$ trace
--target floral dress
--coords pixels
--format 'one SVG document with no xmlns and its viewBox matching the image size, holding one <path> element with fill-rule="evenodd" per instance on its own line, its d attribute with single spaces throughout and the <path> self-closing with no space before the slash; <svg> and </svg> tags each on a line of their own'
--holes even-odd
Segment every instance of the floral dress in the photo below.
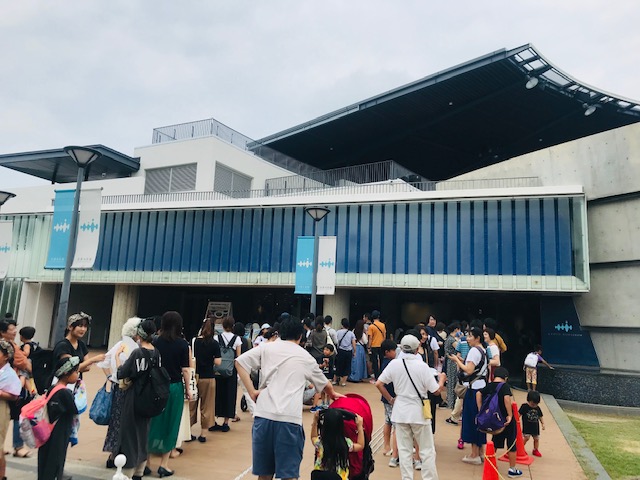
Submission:
<svg viewBox="0 0 640 480">
<path fill-rule="evenodd" d="M 314 470 L 325 470 L 322 466 L 322 461 L 324 452 L 322 442 L 320 438 L 317 438 L 314 443 L 314 445 L 316 452 L 316 457 L 314 465 Z M 348 480 L 349 474 L 349 468 L 339 468 L 335 471 L 341 478 L 343 480 Z M 349 451 L 352 452 L 353 448 L 353 441 L 350 439 L 345 437 Z"/>
</svg>

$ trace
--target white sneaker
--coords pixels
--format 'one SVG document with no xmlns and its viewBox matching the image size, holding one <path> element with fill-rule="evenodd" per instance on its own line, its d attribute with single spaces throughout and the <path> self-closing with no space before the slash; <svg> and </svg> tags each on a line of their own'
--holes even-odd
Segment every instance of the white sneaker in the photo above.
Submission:
<svg viewBox="0 0 640 480">
<path fill-rule="evenodd" d="M 462 458 L 462 462 L 474 465 L 480 465 L 482 464 L 482 460 L 479 456 L 475 457 L 466 456 Z"/>
<path fill-rule="evenodd" d="M 421 460 L 415 460 L 414 463 L 414 469 L 420 471 L 422 468 L 422 464 Z"/>
<path fill-rule="evenodd" d="M 391 467 L 398 467 L 399 465 L 399 459 L 394 457 L 391 457 L 388 464 L 390 468 Z"/>
</svg>

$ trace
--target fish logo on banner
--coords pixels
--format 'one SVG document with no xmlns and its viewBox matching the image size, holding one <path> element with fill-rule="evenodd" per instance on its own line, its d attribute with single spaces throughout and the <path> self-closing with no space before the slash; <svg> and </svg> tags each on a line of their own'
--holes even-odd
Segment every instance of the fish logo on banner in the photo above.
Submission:
<svg viewBox="0 0 640 480">
<path fill-rule="evenodd" d="M 12 249 L 13 239 L 13 221 L 0 221 L 0 280 L 5 278 L 7 276 Z"/>
<path fill-rule="evenodd" d="M 76 243 L 76 250 L 72 265 L 73 269 L 83 269 L 92 268 L 96 257 L 99 240 L 101 204 L 101 189 L 81 190 L 80 201 L 80 209 L 78 221 L 78 233 Z M 60 190 L 56 193 L 49 251 L 45 268 L 50 269 L 65 269 L 68 247 L 71 235 L 71 228 L 75 190 Z"/>
<path fill-rule="evenodd" d="M 76 249 L 73 261 L 72 268 L 77 269 L 88 269 L 92 268 L 95 262 L 99 241 L 100 230 L 101 198 L 101 189 L 89 189 L 81 191 L 80 204 L 80 211 L 78 223 L 78 232 L 76 245 Z"/>
<path fill-rule="evenodd" d="M 300 236 L 297 240 L 295 282 L 295 294 L 311 294 L 312 281 L 313 277 L 314 238 L 311 236 Z"/>
<path fill-rule="evenodd" d="M 336 282 L 336 250 L 337 242 L 335 236 L 319 236 L 318 257 L 317 292 L 320 295 L 334 295 Z"/>
<path fill-rule="evenodd" d="M 71 225 L 75 190 L 57 190 L 54 202 L 54 209 L 50 242 L 48 255 L 45 268 L 50 269 L 65 269 L 67 250 L 70 237 L 70 229 Z"/>
</svg>

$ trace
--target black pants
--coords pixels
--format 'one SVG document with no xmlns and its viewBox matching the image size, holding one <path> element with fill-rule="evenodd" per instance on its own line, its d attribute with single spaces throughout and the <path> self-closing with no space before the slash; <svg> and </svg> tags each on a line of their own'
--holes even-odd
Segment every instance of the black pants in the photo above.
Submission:
<svg viewBox="0 0 640 480">
<path fill-rule="evenodd" d="M 337 377 L 346 377 L 350 375 L 351 371 L 351 363 L 353 355 L 352 351 L 338 349 L 335 365 L 335 372 Z"/>
<path fill-rule="evenodd" d="M 380 369 L 383 361 L 383 350 L 379 347 L 372 347 L 371 350 L 371 356 L 370 356 L 372 364 L 373 372 L 376 379 L 377 379 L 380 373 Z"/>
</svg>

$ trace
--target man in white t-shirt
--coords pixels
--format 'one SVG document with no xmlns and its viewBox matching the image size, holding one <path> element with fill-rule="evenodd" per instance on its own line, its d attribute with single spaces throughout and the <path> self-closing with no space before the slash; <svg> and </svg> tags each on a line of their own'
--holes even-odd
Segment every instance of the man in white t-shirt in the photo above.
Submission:
<svg viewBox="0 0 640 480">
<path fill-rule="evenodd" d="M 445 377 L 441 376 L 439 384 L 435 379 L 431 369 L 416 353 L 419 347 L 419 340 L 414 335 L 405 335 L 399 344 L 403 354 L 390 362 L 381 374 L 375 384 L 384 398 L 393 405 L 391 420 L 396 427 L 396 432 L 402 480 L 413 480 L 413 457 L 412 453 L 414 438 L 419 446 L 420 457 L 422 465 L 421 472 L 423 480 L 437 480 L 438 476 L 436 468 L 436 455 L 430 419 L 424 418 L 421 398 L 428 398 L 428 392 L 437 393 L 444 387 Z M 388 383 L 393 383 L 396 396 L 392 398 L 385 387 Z"/>
<path fill-rule="evenodd" d="M 335 392 L 330 382 L 325 376 L 315 360 L 307 351 L 299 346 L 303 331 L 302 323 L 293 318 L 287 318 L 280 323 L 279 334 L 282 341 L 274 342 L 266 342 L 259 348 L 252 349 L 239 356 L 236 360 L 238 374 L 251 398 L 256 402 L 252 435 L 253 464 L 252 471 L 261 480 L 270 480 L 275 476 L 280 479 L 298 479 L 304 444 L 304 436 L 302 421 L 303 392 L 309 384 L 313 384 L 318 393 L 323 391 L 333 400 L 343 396 Z M 261 369 L 260 387 L 255 390 L 249 375 L 252 369 Z"/>
</svg>

